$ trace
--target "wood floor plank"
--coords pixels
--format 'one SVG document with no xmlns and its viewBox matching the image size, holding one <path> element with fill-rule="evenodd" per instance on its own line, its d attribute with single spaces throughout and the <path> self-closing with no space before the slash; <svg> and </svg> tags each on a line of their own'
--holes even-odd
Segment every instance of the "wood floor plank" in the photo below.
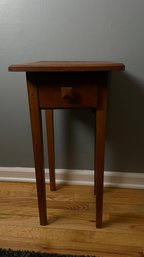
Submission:
<svg viewBox="0 0 144 257">
<path fill-rule="evenodd" d="M 56 192 L 50 192 L 47 184 L 47 197 L 48 219 L 49 224 L 43 227 L 39 225 L 39 221 L 37 203 L 37 198 L 35 184 L 29 183 L 20 183 L 0 182 L 0 247 L 6 248 L 35 250 L 36 251 L 64 253 L 91 255 L 96 255 L 100 257 L 144 257 L 144 190 L 105 188 L 104 193 L 104 213 L 103 217 L 104 223 L 102 229 L 95 229 L 95 197 L 93 194 L 93 188 L 88 186 L 68 186 L 66 185 L 60 186 Z"/>
</svg>

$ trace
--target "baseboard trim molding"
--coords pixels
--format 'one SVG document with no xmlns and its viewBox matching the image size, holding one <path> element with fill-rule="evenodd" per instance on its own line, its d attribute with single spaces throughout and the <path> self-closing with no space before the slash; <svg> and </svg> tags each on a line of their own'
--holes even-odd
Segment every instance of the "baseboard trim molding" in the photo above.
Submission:
<svg viewBox="0 0 144 257">
<path fill-rule="evenodd" d="M 144 189 L 144 174 L 142 173 L 123 172 L 105 171 L 104 176 L 104 184 L 105 186 L 114 187 L 127 188 Z M 56 182 L 59 184 L 63 184 L 63 183 L 67 184 L 76 185 L 93 185 L 94 178 L 94 174 L 93 170 L 78 170 L 60 169 L 56 169 Z M 35 172 L 34 168 L 18 167 L 0 167 L 0 181 L 23 182 L 35 182 Z M 49 170 L 47 169 L 45 170 L 46 178 L 46 182 L 49 182 Z"/>
</svg>

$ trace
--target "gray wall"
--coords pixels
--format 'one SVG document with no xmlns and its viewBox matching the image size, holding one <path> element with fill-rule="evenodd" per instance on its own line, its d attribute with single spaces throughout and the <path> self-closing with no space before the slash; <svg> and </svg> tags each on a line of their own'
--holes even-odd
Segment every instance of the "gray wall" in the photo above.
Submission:
<svg viewBox="0 0 144 257">
<path fill-rule="evenodd" d="M 143 31 L 144 25 L 144 0 L 69 0 L 0 0 L 0 166 L 21 166 L 29 167 L 33 166 L 33 160 L 30 123 L 28 112 L 28 105 L 25 81 L 25 75 L 22 73 L 8 73 L 7 69 L 10 64 L 29 62 L 39 60 L 108 60 L 122 62 L 126 65 L 126 73 L 114 73 L 112 76 L 109 97 L 108 123 L 106 149 L 106 159 L 105 170 L 120 171 L 143 172 L 144 168 L 144 68 L 144 35 Z M 94 117 L 90 111 L 78 111 L 55 111 L 56 162 L 56 168 L 93 169 L 93 147 Z"/>
</svg>

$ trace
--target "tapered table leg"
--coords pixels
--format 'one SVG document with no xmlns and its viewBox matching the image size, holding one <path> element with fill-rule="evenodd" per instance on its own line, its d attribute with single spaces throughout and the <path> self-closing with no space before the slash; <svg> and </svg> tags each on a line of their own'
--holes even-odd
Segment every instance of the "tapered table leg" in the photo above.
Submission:
<svg viewBox="0 0 144 257">
<path fill-rule="evenodd" d="M 98 108 L 96 111 L 96 134 L 95 151 L 96 149 L 95 158 L 95 175 L 96 185 L 95 189 L 96 195 L 96 227 L 101 229 L 102 225 L 103 203 L 103 189 L 104 169 L 104 164 L 105 144 L 105 140 L 106 124 L 107 104 L 107 85 L 103 85 L 99 86 L 98 92 L 99 96 Z"/>
<path fill-rule="evenodd" d="M 33 73 L 28 72 L 26 75 L 27 81 L 27 85 L 29 101 L 30 114 L 33 144 L 34 158 L 35 164 L 36 182 L 37 188 L 38 202 L 39 210 L 40 224 L 43 225 L 47 225 L 46 201 L 45 178 L 44 167 L 44 160 L 43 147 L 42 130 L 42 126 L 41 111 L 39 106 L 38 97 L 37 87 L 35 81 L 35 74 Z"/>
<path fill-rule="evenodd" d="M 53 118 L 53 110 L 45 110 L 46 121 L 47 137 L 48 153 L 49 167 L 50 183 L 50 187 L 51 191 L 55 191 L 56 190 L 55 177 L 55 162 L 54 145 L 54 135 Z"/>
</svg>

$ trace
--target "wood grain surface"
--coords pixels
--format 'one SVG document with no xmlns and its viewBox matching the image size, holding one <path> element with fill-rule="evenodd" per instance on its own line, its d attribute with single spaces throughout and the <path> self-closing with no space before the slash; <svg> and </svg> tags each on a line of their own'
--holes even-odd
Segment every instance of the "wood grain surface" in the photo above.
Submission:
<svg viewBox="0 0 144 257">
<path fill-rule="evenodd" d="M 99 257 L 142 257 L 144 252 L 144 190 L 124 189 L 104 188 L 104 225 L 102 229 L 95 229 L 95 198 L 92 187 L 84 186 L 75 186 L 59 185 L 57 191 L 53 192 L 49 191 L 49 185 L 46 186 L 47 194 L 48 218 L 48 225 L 44 227 L 39 225 L 39 220 L 37 206 L 36 185 L 29 183 L 16 183 L 0 182 L 0 247 L 18 249 L 25 249 L 45 252 L 93 255 Z"/>
<path fill-rule="evenodd" d="M 92 61 L 94 62 L 82 61 L 84 62 L 76 61 L 51 61 L 42 61 L 38 62 L 35 62 L 31 63 L 21 64 L 10 65 L 9 67 L 9 71 L 30 72 L 47 72 L 51 71 L 52 72 L 59 71 L 64 72 L 69 71 L 67 72 L 74 71 L 79 71 L 77 72 L 84 71 L 121 71 L 125 69 L 125 68 L 124 64 L 120 63 L 106 62 L 98 62 Z"/>
</svg>

